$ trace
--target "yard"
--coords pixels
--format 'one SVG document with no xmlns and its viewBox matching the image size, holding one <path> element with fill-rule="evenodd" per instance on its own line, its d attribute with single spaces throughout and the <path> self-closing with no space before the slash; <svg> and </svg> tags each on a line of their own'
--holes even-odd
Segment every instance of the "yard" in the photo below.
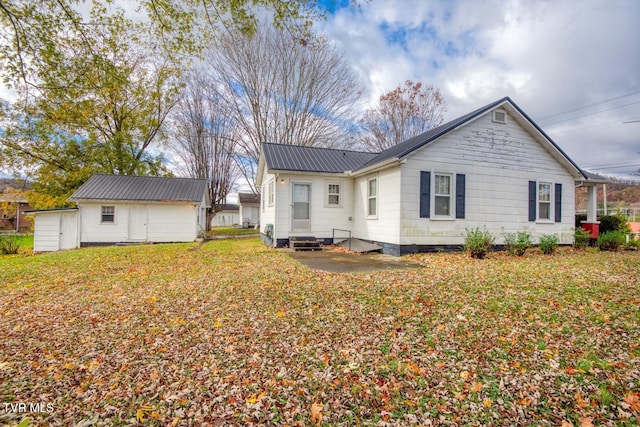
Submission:
<svg viewBox="0 0 640 427">
<path fill-rule="evenodd" d="M 459 253 L 409 256 L 420 268 L 369 273 L 331 274 L 311 270 L 253 238 L 186 244 L 93 248 L 41 255 L 0 257 L 0 402 L 0 421 L 13 425 L 28 417 L 34 425 L 130 425 L 222 425 L 226 424 L 337 425 L 417 424 L 422 425 L 551 425 L 556 426 L 637 425 L 640 419 L 640 254 L 636 252 L 605 253 L 564 250 L 550 257 L 531 252 L 522 259 L 494 253 L 484 260 L 472 260 Z"/>
</svg>

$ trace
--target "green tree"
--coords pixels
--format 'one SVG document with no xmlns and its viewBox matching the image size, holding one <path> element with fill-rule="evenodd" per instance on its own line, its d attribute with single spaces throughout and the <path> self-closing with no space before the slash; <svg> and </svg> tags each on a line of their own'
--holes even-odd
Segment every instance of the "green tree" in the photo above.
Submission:
<svg viewBox="0 0 640 427">
<path fill-rule="evenodd" d="M 182 75 L 215 31 L 228 27 L 247 33 L 255 31 L 257 7 L 272 7 L 275 25 L 303 32 L 313 17 L 319 16 L 315 2 L 275 0 L 138 0 L 137 15 L 126 14 L 108 0 L 85 3 L 79 0 L 36 0 L 8 1 L 0 0 L 0 58 L 3 83 L 16 91 L 17 99 L 12 104 L 2 103 L 3 138 L 0 143 L 0 168 L 33 171 L 34 191 L 41 194 L 47 205 L 57 205 L 94 172 L 129 174 L 166 174 L 159 148 L 167 115 L 179 99 Z"/>
</svg>

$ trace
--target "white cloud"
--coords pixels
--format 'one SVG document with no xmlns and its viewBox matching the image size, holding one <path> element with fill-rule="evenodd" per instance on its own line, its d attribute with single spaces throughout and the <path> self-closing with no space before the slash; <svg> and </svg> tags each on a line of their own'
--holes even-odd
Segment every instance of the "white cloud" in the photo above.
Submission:
<svg viewBox="0 0 640 427">
<path fill-rule="evenodd" d="M 327 35 L 337 42 L 369 84 L 371 103 L 384 91 L 391 90 L 408 79 L 436 85 L 444 92 L 449 105 L 449 118 L 454 118 L 504 96 L 511 96 L 579 165 L 590 165 L 600 159 L 622 163 L 634 158 L 640 162 L 640 124 L 622 124 L 623 120 L 640 119 L 640 93 L 624 99 L 625 103 L 639 103 L 590 116 L 586 115 L 624 102 L 610 102 L 558 117 L 574 117 L 557 125 L 553 115 L 640 90 L 640 52 L 638 48 L 640 3 L 632 0 L 606 1 L 597 0 L 526 1 L 511 0 L 489 1 L 391 1 L 373 0 L 357 9 L 341 9 L 322 26 Z"/>
</svg>

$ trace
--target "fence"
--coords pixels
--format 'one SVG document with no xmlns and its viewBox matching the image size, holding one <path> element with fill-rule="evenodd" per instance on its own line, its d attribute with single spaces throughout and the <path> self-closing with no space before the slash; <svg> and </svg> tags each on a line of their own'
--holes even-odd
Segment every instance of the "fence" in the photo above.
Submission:
<svg viewBox="0 0 640 427">
<path fill-rule="evenodd" d="M 626 216 L 629 222 L 636 222 L 640 221 L 640 209 L 636 208 L 613 207 L 606 209 L 606 215 L 616 215 L 618 214 Z M 605 215 L 605 209 L 600 207 L 597 211 L 597 216 Z M 586 214 L 588 210 L 584 209 L 577 209 L 575 214 Z"/>
</svg>

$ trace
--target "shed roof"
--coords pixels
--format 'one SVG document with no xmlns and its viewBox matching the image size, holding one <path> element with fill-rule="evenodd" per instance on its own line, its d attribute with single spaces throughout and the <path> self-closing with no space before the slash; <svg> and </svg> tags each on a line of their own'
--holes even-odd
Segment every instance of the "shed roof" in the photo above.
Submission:
<svg viewBox="0 0 640 427">
<path fill-rule="evenodd" d="M 202 201 L 207 187 L 207 181 L 203 179 L 162 177 L 121 175 L 95 174 L 77 190 L 73 194 L 69 200 L 74 202 L 83 201 L 98 201 L 102 200 L 115 201 L 138 201 L 191 202 L 198 203 Z"/>
<path fill-rule="evenodd" d="M 375 157 L 376 153 L 302 146 L 268 143 L 263 143 L 262 148 L 268 170 L 275 170 L 298 171 L 308 172 L 329 173 L 344 173 L 345 171 L 356 170 Z"/>
<path fill-rule="evenodd" d="M 249 205 L 253 204 L 258 205 L 260 204 L 260 196 L 259 194 L 249 193 L 238 193 L 238 201 L 240 205 Z"/>
</svg>

